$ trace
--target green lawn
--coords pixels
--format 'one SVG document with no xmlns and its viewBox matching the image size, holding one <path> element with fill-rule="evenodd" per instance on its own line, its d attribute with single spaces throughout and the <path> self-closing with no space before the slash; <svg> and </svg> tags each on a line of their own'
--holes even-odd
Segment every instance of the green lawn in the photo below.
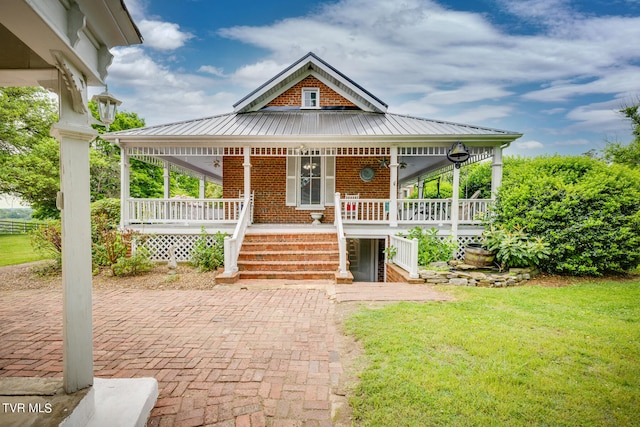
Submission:
<svg viewBox="0 0 640 427">
<path fill-rule="evenodd" d="M 19 264 L 44 259 L 42 255 L 34 251 L 30 243 L 30 239 L 28 235 L 20 234 L 8 235 L 10 234 L 0 234 L 0 266 Z"/>
<path fill-rule="evenodd" d="M 475 288 L 448 288 L 459 300 L 451 303 L 404 303 L 356 312 L 347 323 L 347 330 L 361 341 L 366 351 L 367 368 L 361 373 L 360 382 L 351 398 L 354 414 L 360 425 L 368 426 L 640 426 L 640 281 L 634 281 L 576 285 L 560 288 L 524 287 L 501 289 Z"/>
</svg>

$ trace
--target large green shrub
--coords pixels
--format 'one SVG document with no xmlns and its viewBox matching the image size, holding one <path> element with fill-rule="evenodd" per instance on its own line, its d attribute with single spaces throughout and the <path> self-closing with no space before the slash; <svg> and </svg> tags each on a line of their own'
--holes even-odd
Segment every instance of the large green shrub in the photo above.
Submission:
<svg viewBox="0 0 640 427">
<path fill-rule="evenodd" d="M 555 273 L 575 275 L 599 275 L 624 272 L 637 267 L 640 262 L 640 173 L 622 165 L 611 165 L 586 157 L 565 157 L 555 156 L 532 159 L 520 164 L 517 173 L 510 173 L 500 189 L 493 219 L 494 223 L 512 229 L 517 226 L 523 226 L 530 235 L 543 238 L 549 245 L 551 257 L 540 266 L 544 270 Z"/>
<path fill-rule="evenodd" d="M 203 226 L 200 236 L 196 242 L 191 252 L 191 256 L 190 263 L 200 271 L 203 272 L 215 270 L 224 265 L 224 239 L 226 234 L 219 231 L 212 236 L 207 233 Z"/>
<path fill-rule="evenodd" d="M 117 261 L 111 268 L 114 275 L 119 276 L 134 276 L 149 272 L 153 269 L 154 264 L 150 259 L 149 252 L 144 247 L 140 247 L 129 257 L 124 256 L 117 259 Z"/>
<path fill-rule="evenodd" d="M 420 227 L 414 227 L 408 231 L 406 235 L 401 234 L 399 235 L 410 240 L 414 239 L 418 239 L 418 265 L 425 266 L 432 262 L 443 261 L 448 261 L 452 258 L 453 254 L 457 248 L 455 241 L 450 237 L 442 239 L 438 236 L 438 229 L 434 228 L 426 230 Z"/>
<path fill-rule="evenodd" d="M 60 220 L 48 220 L 44 223 L 30 232 L 30 241 L 33 248 L 38 252 L 46 256 L 54 259 L 55 263 L 53 267 L 54 270 L 61 270 L 62 266 L 62 241 L 61 224 Z"/>
<path fill-rule="evenodd" d="M 115 228 L 119 226 L 120 222 L 120 199 L 114 198 L 106 198 L 99 200 L 92 203 L 90 208 L 91 212 L 92 219 L 98 216 L 105 216 L 107 225 L 111 228 Z"/>
</svg>

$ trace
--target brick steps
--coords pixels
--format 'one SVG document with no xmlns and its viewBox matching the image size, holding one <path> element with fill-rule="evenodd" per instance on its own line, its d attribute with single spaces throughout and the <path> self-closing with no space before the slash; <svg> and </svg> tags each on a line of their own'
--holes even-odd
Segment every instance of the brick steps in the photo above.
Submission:
<svg viewBox="0 0 640 427">
<path fill-rule="evenodd" d="M 280 261 L 285 260 L 300 262 L 321 261 L 336 261 L 337 254 L 336 250 L 303 251 L 291 250 L 276 250 L 270 251 L 253 251 L 241 252 L 239 255 L 239 261 L 240 263 Z"/>
<path fill-rule="evenodd" d="M 334 280 L 339 266 L 339 254 L 336 233 L 306 233 L 250 234 L 246 235 L 238 259 L 239 279 L 270 279 L 293 280 Z"/>
<path fill-rule="evenodd" d="M 270 242 L 245 242 L 243 244 L 242 250 L 248 253 L 261 252 L 291 252 L 295 251 L 299 252 L 304 251 L 312 252 L 327 251 L 337 251 L 338 247 L 337 241 L 333 242 L 322 241 L 316 242 L 305 242 L 301 241 L 289 242 L 278 242 L 274 241 Z"/>
<path fill-rule="evenodd" d="M 276 260 L 274 261 L 239 261 L 238 263 L 240 271 L 283 271 L 287 272 L 306 271 L 335 271 L 338 267 L 338 263 L 332 260 L 326 261 L 321 260 L 307 261 L 302 262 L 298 261 L 280 260 Z"/>
<path fill-rule="evenodd" d="M 305 272 L 297 271 L 292 272 L 282 271 L 240 271 L 240 278 L 245 279 L 262 280 L 267 279 L 290 280 L 334 280 L 336 277 L 335 271 L 303 271 Z"/>
</svg>

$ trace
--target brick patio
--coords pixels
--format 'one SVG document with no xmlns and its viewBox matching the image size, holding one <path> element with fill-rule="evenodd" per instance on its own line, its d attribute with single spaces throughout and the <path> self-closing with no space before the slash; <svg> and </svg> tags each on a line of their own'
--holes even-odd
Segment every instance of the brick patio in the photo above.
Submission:
<svg viewBox="0 0 640 427">
<path fill-rule="evenodd" d="M 447 299 L 424 287 L 393 288 L 383 285 L 370 285 L 362 288 L 347 285 L 318 289 L 272 289 L 241 286 L 204 291 L 167 290 L 163 291 L 137 290 L 94 291 L 94 365 L 96 378 L 155 377 L 159 384 L 159 397 L 148 424 L 152 426 L 330 426 L 332 394 L 339 382 L 342 371 L 338 342 L 339 333 L 335 315 L 335 301 L 402 299 L 404 288 L 407 299 Z M 0 296 L 0 377 L 60 377 L 62 369 L 62 300 L 60 291 L 4 291 Z"/>
</svg>

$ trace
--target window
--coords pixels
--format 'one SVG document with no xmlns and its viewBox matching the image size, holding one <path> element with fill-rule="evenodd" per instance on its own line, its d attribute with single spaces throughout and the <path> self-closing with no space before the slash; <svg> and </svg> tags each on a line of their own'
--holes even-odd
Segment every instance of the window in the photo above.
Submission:
<svg viewBox="0 0 640 427">
<path fill-rule="evenodd" d="M 299 169 L 300 184 L 299 188 L 300 192 L 300 205 L 321 205 L 322 196 L 322 180 L 321 165 L 322 167 L 321 157 L 317 156 L 302 156 L 300 159 L 300 171 Z"/>
<path fill-rule="evenodd" d="M 318 88 L 302 88 L 302 108 L 319 108 L 319 96 L 320 96 Z"/>
<path fill-rule="evenodd" d="M 333 205 L 333 199 L 335 191 L 335 157 L 328 157 L 311 154 L 306 155 L 287 157 L 286 172 L 287 177 L 286 182 L 286 206 L 295 206 L 300 209 L 317 209 L 326 206 Z"/>
</svg>

